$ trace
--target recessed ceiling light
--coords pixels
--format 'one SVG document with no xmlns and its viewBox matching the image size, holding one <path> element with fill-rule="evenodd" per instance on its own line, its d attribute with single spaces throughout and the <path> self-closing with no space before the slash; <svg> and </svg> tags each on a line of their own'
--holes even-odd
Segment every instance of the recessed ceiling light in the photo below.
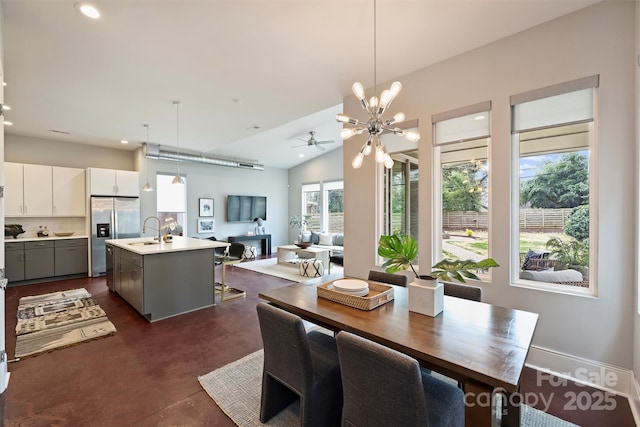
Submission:
<svg viewBox="0 0 640 427">
<path fill-rule="evenodd" d="M 260 128 L 260 126 L 258 125 L 252 125 L 246 128 L 249 130 L 259 130 Z"/>
<path fill-rule="evenodd" d="M 5 121 L 7 120 L 3 121 L 3 123 L 5 126 L 9 126 L 13 125 L 13 123 L 9 121 Z"/>
<path fill-rule="evenodd" d="M 483 115 L 479 115 L 473 118 L 475 119 L 473 120 L 480 121 L 478 120 L 482 120 L 486 117 Z"/>
<path fill-rule="evenodd" d="M 5 82 L 3 82 L 3 86 L 7 86 L 7 83 Z"/>
<path fill-rule="evenodd" d="M 299 154 L 299 156 L 300 158 L 304 157 L 304 154 Z"/>
<path fill-rule="evenodd" d="M 8 105 L 4 104 L 2 107 L 4 111 L 5 110 L 7 111 L 11 110 L 11 107 Z"/>
<path fill-rule="evenodd" d="M 96 7 L 91 4 L 87 3 L 77 3 L 75 6 L 78 11 L 84 15 L 88 17 L 93 19 L 97 19 L 101 16 L 99 11 Z"/>
<path fill-rule="evenodd" d="M 124 144 L 128 144 L 128 141 L 126 140 L 121 140 L 121 143 Z"/>
</svg>

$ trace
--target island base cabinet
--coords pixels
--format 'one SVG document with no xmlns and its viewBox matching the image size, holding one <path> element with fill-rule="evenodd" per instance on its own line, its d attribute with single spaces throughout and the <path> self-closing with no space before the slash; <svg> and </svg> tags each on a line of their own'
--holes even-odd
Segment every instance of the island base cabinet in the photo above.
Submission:
<svg viewBox="0 0 640 427">
<path fill-rule="evenodd" d="M 165 253 L 144 256 L 144 306 L 149 320 L 154 321 L 214 305 L 214 253 L 212 249 L 206 250 L 194 250 Z"/>
<path fill-rule="evenodd" d="M 144 276 L 143 263 L 143 257 L 125 250 L 120 253 L 119 261 L 120 263 L 119 286 L 115 287 L 119 289 L 118 293 L 141 314 L 145 314 L 143 302 L 143 294 L 144 290 L 143 285 Z"/>
<path fill-rule="evenodd" d="M 113 245 L 107 245 L 108 249 L 112 249 L 111 258 L 113 264 L 112 273 L 107 279 L 111 290 L 119 295 L 148 320 L 152 322 L 214 305 L 214 254 L 213 249 L 192 250 L 157 253 L 141 255 Z"/>
</svg>

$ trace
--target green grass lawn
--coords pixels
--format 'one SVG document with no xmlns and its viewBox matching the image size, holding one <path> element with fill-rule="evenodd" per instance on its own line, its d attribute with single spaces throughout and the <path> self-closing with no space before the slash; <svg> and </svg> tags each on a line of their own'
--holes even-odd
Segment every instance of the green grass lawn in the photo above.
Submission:
<svg viewBox="0 0 640 427">
<path fill-rule="evenodd" d="M 448 232 L 452 238 L 446 240 L 448 243 L 478 254 L 485 257 L 488 257 L 488 233 L 485 231 L 475 231 L 471 238 L 467 237 L 464 230 Z M 526 252 L 530 249 L 536 251 L 543 251 L 547 250 L 546 246 L 546 242 L 552 238 L 556 237 L 564 240 L 569 237 L 561 232 L 524 232 L 520 234 L 520 252 Z"/>
</svg>

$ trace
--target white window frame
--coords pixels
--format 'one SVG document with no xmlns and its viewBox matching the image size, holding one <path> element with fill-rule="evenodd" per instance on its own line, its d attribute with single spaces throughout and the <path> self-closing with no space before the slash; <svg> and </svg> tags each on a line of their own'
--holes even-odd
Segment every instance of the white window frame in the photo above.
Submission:
<svg viewBox="0 0 640 427">
<path fill-rule="evenodd" d="M 511 203 L 511 286 L 519 287 L 555 293 L 587 297 L 598 297 L 597 273 L 598 269 L 597 261 L 598 257 L 598 199 L 599 189 L 597 185 L 599 172 L 597 168 L 598 146 L 596 135 L 598 119 L 597 103 L 599 80 L 599 76 L 595 75 L 570 82 L 564 83 L 533 91 L 511 97 L 512 115 L 512 129 L 515 129 L 513 107 L 519 103 L 542 99 L 591 88 L 593 92 L 592 102 L 593 104 L 592 119 L 587 121 L 579 118 L 574 123 L 589 122 L 589 210 L 590 214 L 589 223 L 589 288 L 577 287 L 551 283 L 519 279 L 520 265 L 519 253 L 520 241 L 520 170 L 519 166 L 520 158 L 520 133 L 535 129 L 524 129 L 512 130 L 511 147 L 512 182 Z M 544 126 L 548 127 L 558 127 L 572 124 L 572 121 Z"/>
<path fill-rule="evenodd" d="M 486 139 L 486 151 L 488 182 L 488 211 L 489 211 L 487 228 L 488 240 L 488 252 L 487 257 L 491 257 L 493 245 L 491 236 L 492 224 L 492 176 L 490 164 L 491 152 L 491 117 L 492 105 L 491 101 L 487 101 L 446 112 L 432 115 L 433 139 L 433 157 L 432 180 L 433 184 L 432 199 L 433 231 L 432 235 L 441 237 L 432 239 L 432 255 L 431 266 L 440 261 L 442 256 L 442 226 L 443 222 L 442 209 L 442 146 Z M 481 283 L 492 283 L 492 268 L 482 278 Z M 484 116 L 478 126 L 474 126 L 472 119 L 481 115 Z"/>
</svg>

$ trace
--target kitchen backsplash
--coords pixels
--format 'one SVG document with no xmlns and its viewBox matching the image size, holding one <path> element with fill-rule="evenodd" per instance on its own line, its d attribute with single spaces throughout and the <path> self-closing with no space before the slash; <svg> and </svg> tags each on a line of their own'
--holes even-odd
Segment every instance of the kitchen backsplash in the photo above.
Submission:
<svg viewBox="0 0 640 427">
<path fill-rule="evenodd" d="M 74 232 L 74 235 L 86 235 L 87 233 L 85 226 L 86 221 L 86 217 L 71 218 L 67 217 L 63 218 L 48 217 L 44 218 L 18 217 L 5 217 L 5 224 L 21 224 L 25 233 L 19 235 L 19 238 L 30 238 L 37 237 L 37 232 L 40 226 L 48 228 L 50 236 L 53 236 L 53 232 Z M 10 235 L 9 237 L 4 239 L 11 239 Z"/>
</svg>

